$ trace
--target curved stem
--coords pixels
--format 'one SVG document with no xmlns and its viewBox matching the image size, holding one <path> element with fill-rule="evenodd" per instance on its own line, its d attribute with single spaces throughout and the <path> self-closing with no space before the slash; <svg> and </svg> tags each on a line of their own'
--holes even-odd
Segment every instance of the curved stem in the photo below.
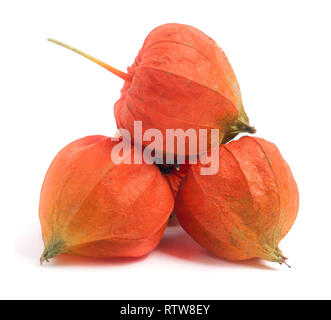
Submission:
<svg viewBox="0 0 331 320">
<path fill-rule="evenodd" d="M 47 39 L 47 40 L 58 45 L 68 49 L 88 59 L 101 66 L 112 73 L 124 80 L 130 81 L 132 80 L 132 76 L 113 67 L 99 60 L 84 52 L 64 43 L 54 39 L 50 38 Z"/>
</svg>

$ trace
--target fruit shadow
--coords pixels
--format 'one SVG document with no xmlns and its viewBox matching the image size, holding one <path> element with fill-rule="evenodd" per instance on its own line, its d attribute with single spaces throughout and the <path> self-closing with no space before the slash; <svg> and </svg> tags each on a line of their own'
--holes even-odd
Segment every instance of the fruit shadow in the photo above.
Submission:
<svg viewBox="0 0 331 320">
<path fill-rule="evenodd" d="M 260 259 L 253 259 L 246 261 L 239 261 L 233 262 L 222 259 L 210 253 L 195 242 L 180 226 L 176 226 L 167 229 L 163 238 L 158 246 L 157 251 L 170 256 L 195 263 L 227 268 L 252 268 L 266 270 L 277 271 L 277 269 L 267 265 Z"/>
<path fill-rule="evenodd" d="M 147 256 L 136 258 L 111 258 L 107 259 L 99 258 L 94 258 L 78 256 L 64 254 L 59 256 L 55 259 L 46 265 L 57 267 L 71 267 L 75 266 L 92 267 L 110 267 L 119 266 L 136 263 L 140 262 L 146 259 Z"/>
<path fill-rule="evenodd" d="M 77 266 L 82 267 L 108 267 L 119 266 L 142 262 L 148 256 L 144 256 L 139 258 L 114 258 L 110 259 L 92 258 L 83 257 L 77 256 L 73 256 L 64 254 L 53 259 L 48 263 L 44 261 L 43 266 L 48 267 L 73 267 Z M 35 264 L 40 265 L 39 261 L 43 248 L 43 244 L 39 228 L 36 227 L 21 233 L 21 237 L 17 240 L 16 245 L 16 251 L 22 256 L 26 259 Z"/>
<path fill-rule="evenodd" d="M 269 270 L 278 270 L 275 268 L 265 265 L 263 261 L 256 259 L 240 262 L 232 262 L 221 259 L 210 253 L 197 244 L 180 226 L 167 228 L 164 236 L 156 250 L 156 252 L 191 262 L 219 267 L 231 268 L 236 267 L 242 267 Z M 143 262 L 149 255 L 138 258 L 123 258 L 101 259 L 67 255 L 61 255 L 52 260 L 48 263 L 43 264 L 47 267 L 73 267 L 77 266 L 82 267 L 109 267 L 126 265 Z M 39 259 L 43 249 L 43 245 L 39 228 L 35 227 L 21 233 L 20 237 L 16 243 L 16 249 L 19 254 L 39 266 Z"/>
</svg>

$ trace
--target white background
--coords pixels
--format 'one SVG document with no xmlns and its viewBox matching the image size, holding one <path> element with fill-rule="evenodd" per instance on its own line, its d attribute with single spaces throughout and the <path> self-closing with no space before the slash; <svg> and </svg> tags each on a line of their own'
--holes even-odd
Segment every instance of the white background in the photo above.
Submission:
<svg viewBox="0 0 331 320">
<path fill-rule="evenodd" d="M 59 1 L 1 1 L 0 3 L 0 72 L 1 140 L 0 192 L 1 196 L 0 227 L 0 298 L 54 298 L 131 299 L 135 298 L 208 299 L 330 298 L 331 276 L 330 236 L 331 232 L 330 148 L 331 18 L 330 1 L 192 1 Z M 148 256 L 137 260 L 98 261 L 81 258 L 61 257 L 46 266 L 39 266 L 39 257 L 43 248 L 38 217 L 39 194 L 44 175 L 52 159 L 61 148 L 73 140 L 91 134 L 113 135 L 116 130 L 112 107 L 119 96 L 123 81 L 85 59 L 46 41 L 46 37 L 53 37 L 77 47 L 123 70 L 132 63 L 146 36 L 155 27 L 166 22 L 177 22 L 193 25 L 215 39 L 227 54 L 240 83 L 244 104 L 258 135 L 276 143 L 291 167 L 300 189 L 301 205 L 297 221 L 291 232 L 281 243 L 281 249 L 290 258 L 291 270 L 275 264 L 259 261 L 236 263 L 226 262 L 208 254 L 179 229 L 168 231 L 158 248 Z"/>
</svg>

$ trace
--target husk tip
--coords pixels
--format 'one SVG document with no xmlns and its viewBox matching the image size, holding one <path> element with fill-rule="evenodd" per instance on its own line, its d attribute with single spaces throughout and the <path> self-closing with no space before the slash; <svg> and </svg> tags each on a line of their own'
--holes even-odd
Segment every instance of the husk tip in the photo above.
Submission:
<svg viewBox="0 0 331 320">
<path fill-rule="evenodd" d="M 286 260 L 288 260 L 288 258 L 283 256 L 284 255 L 280 255 L 279 258 L 278 263 L 281 265 L 285 264 L 290 270 L 292 268 L 291 265 L 288 264 Z"/>
<path fill-rule="evenodd" d="M 50 259 L 51 259 L 63 253 L 65 253 L 65 244 L 63 240 L 59 240 L 55 241 L 52 241 L 46 245 L 44 250 L 40 258 L 40 265 L 44 265 L 42 264 L 46 261 L 48 263 Z"/>
<path fill-rule="evenodd" d="M 287 262 L 288 258 L 284 256 L 280 249 L 278 247 L 272 248 L 268 246 L 266 247 L 267 251 L 267 256 L 266 254 L 265 259 L 269 261 L 278 263 L 281 265 L 285 264 L 287 267 L 291 269 L 291 267 Z"/>
</svg>

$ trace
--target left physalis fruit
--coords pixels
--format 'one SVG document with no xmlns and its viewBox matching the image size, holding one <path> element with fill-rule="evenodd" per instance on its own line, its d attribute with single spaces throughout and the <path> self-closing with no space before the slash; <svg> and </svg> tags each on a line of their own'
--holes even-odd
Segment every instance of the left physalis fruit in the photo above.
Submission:
<svg viewBox="0 0 331 320">
<path fill-rule="evenodd" d="M 46 175 L 41 191 L 39 213 L 45 247 L 40 259 L 41 263 L 64 253 L 99 258 L 124 257 L 139 257 L 148 253 L 157 246 L 164 232 L 174 205 L 173 195 L 168 183 L 156 165 L 142 164 L 127 164 L 127 160 L 118 165 L 112 161 L 111 152 L 119 143 L 106 136 L 89 136 L 73 142 L 60 151 L 53 161 Z M 133 159 L 136 151 L 132 149 L 128 155 Z"/>
</svg>

